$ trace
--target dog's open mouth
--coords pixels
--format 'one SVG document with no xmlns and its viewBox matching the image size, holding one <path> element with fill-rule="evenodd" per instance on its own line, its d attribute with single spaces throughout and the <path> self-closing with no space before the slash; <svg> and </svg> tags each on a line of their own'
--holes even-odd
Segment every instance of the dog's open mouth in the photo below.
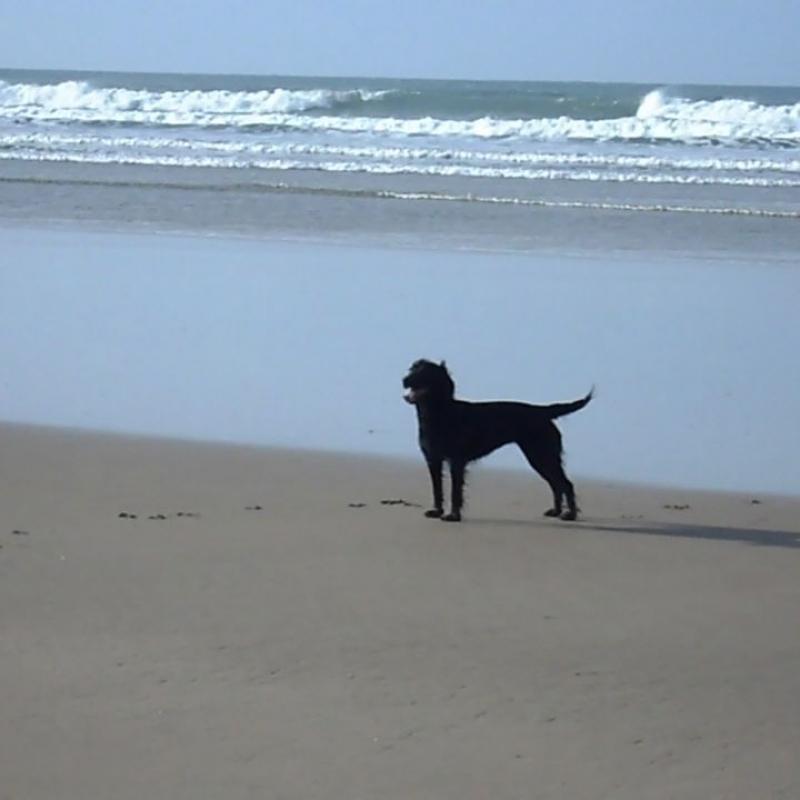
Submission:
<svg viewBox="0 0 800 800">
<path fill-rule="evenodd" d="M 424 390 L 416 390 L 412 388 L 407 388 L 404 393 L 403 397 L 405 401 L 411 404 L 416 404 L 423 393 L 424 395 Z"/>
</svg>

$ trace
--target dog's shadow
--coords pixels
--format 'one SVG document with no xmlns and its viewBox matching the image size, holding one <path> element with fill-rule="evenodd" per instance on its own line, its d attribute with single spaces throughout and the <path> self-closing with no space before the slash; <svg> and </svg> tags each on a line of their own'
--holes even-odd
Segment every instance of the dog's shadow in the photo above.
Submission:
<svg viewBox="0 0 800 800">
<path fill-rule="evenodd" d="M 578 523 L 549 521 L 533 521 L 529 520 L 476 518 L 472 517 L 464 520 L 465 524 L 483 524 L 501 527 L 529 528 L 534 526 L 540 528 L 544 525 L 549 529 L 561 529 L 566 535 L 572 530 L 580 529 L 585 532 L 595 532 L 670 537 L 712 541 L 745 543 L 755 546 L 800 549 L 800 532 L 780 530 L 740 528 L 721 526 L 660 522 L 643 522 L 621 525 L 608 520 L 593 520 L 589 518 L 582 518 Z"/>
</svg>

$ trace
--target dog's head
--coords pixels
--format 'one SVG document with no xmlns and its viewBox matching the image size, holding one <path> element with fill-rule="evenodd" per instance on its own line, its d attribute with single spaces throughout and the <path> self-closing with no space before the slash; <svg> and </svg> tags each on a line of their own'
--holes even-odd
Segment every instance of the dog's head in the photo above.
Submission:
<svg viewBox="0 0 800 800">
<path fill-rule="evenodd" d="M 419 403 L 423 398 L 436 399 L 452 399 L 454 395 L 454 383 L 448 372 L 444 360 L 439 364 L 423 359 L 414 362 L 411 366 L 408 373 L 403 380 L 403 387 L 405 388 L 404 399 L 411 404 Z"/>
</svg>

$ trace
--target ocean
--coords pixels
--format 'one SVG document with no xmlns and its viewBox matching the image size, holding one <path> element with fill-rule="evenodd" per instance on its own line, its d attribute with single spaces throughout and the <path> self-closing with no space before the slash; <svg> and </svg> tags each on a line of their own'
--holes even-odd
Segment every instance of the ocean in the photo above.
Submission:
<svg viewBox="0 0 800 800">
<path fill-rule="evenodd" d="M 2 71 L 0 75 L 0 356 L 11 382 L 0 398 L 0 420 L 149 434 L 417 457 L 413 414 L 401 398 L 400 377 L 416 357 L 448 359 L 462 396 L 551 402 L 581 396 L 595 383 L 599 393 L 589 409 L 564 421 L 570 472 L 599 478 L 725 489 L 795 492 L 798 480 L 798 377 L 787 367 L 800 346 L 795 318 L 800 296 L 800 88 L 524 83 Z M 521 466 L 517 452 L 492 457 L 495 464 Z"/>
<path fill-rule="evenodd" d="M 432 232 L 453 229 L 454 236 L 493 232 L 512 246 L 545 244 L 553 225 L 545 214 L 532 221 L 538 232 L 531 238 L 531 209 L 556 209 L 769 218 L 796 221 L 800 214 L 800 87 L 668 86 L 630 84 L 415 80 L 265 76 L 237 76 L 0 70 L 0 171 L 2 215 L 61 218 L 84 215 L 119 222 L 140 221 L 173 229 L 219 227 L 257 233 L 266 225 L 298 230 L 378 228 L 391 233 L 391 217 L 410 230 L 436 219 Z M 399 200 L 407 208 L 397 213 L 364 212 L 365 200 Z M 194 194 L 188 205 L 153 192 L 177 188 Z M 127 200 L 116 215 L 112 187 L 125 184 Z M 515 207 L 515 212 L 464 210 L 465 205 Z M 332 216 L 322 198 L 335 196 L 345 201 Z M 36 182 L 62 189 L 30 195 Z M 460 206 L 455 214 L 440 208 L 448 203 Z M 134 197 L 147 186 L 149 199 Z M 656 231 L 660 222 L 644 222 Z"/>
</svg>

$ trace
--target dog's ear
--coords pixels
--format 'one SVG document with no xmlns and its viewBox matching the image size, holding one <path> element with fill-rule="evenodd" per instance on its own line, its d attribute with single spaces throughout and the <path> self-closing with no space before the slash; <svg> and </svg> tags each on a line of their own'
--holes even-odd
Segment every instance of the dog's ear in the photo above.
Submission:
<svg viewBox="0 0 800 800">
<path fill-rule="evenodd" d="M 445 360 L 443 360 L 440 362 L 440 366 L 445 369 L 447 368 Z"/>
</svg>

